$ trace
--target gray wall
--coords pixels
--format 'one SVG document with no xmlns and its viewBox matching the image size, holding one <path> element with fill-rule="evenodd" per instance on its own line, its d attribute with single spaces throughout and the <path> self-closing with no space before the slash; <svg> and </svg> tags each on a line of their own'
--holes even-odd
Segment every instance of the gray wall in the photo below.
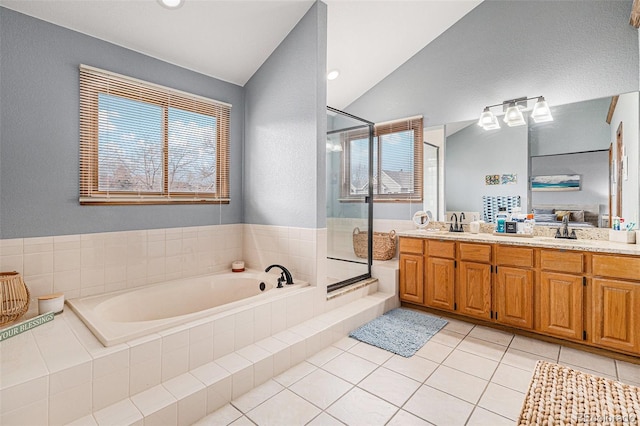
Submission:
<svg viewBox="0 0 640 426">
<path fill-rule="evenodd" d="M 483 209 L 482 196 L 491 196 L 520 195 L 522 210 L 527 210 L 528 167 L 527 126 L 511 127 L 503 125 L 501 129 L 486 131 L 473 123 L 467 127 L 446 138 L 444 170 L 445 174 L 445 180 L 444 185 L 446 197 L 446 211 L 477 211 L 482 218 Z M 517 174 L 517 184 L 485 185 L 485 175 Z"/>
<path fill-rule="evenodd" d="M 314 228 L 326 227 L 326 182 L 325 178 L 326 108 L 326 4 L 317 2 L 313 6 L 245 86 L 246 94 L 244 195 L 245 223 Z"/>
<path fill-rule="evenodd" d="M 544 95 L 551 106 L 638 90 L 639 66 L 638 31 L 628 24 L 632 1 L 485 1 L 373 88 L 346 108 L 348 112 L 376 122 L 420 114 L 425 117 L 425 127 L 478 118 L 484 106 L 501 102 L 515 97 Z M 408 206 L 377 203 L 374 210 L 376 217 L 407 217 Z"/>
<path fill-rule="evenodd" d="M 199 74 L 58 26 L 0 7 L 0 143 L 2 156 L 0 160 L 0 238 L 43 236 L 230 223 L 241 223 L 243 219 L 241 188 L 242 172 L 242 142 L 244 119 L 244 92 L 241 87 Z M 230 205 L 80 206 L 78 202 L 79 159 L 79 99 L 78 66 L 82 63 L 232 104 L 230 141 L 231 157 L 231 201 Z"/>
<path fill-rule="evenodd" d="M 536 123 L 529 119 L 529 140 L 531 147 L 531 155 L 536 156 L 608 149 L 611 142 L 611 133 L 610 126 L 605 122 L 611 101 L 611 97 L 551 107 L 554 122 Z"/>
<path fill-rule="evenodd" d="M 542 175 L 577 174 L 581 175 L 581 191 L 565 191 L 559 192 L 555 191 L 531 192 L 531 206 L 542 204 L 601 204 L 604 211 L 608 211 L 608 188 L 609 168 L 608 161 L 609 155 L 608 150 L 604 151 L 536 157 L 531 158 L 531 176 Z"/>
</svg>

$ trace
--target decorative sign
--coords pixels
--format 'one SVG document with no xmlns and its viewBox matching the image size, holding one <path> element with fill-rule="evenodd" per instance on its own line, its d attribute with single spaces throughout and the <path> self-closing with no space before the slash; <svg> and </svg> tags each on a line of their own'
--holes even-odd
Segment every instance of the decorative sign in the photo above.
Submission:
<svg viewBox="0 0 640 426">
<path fill-rule="evenodd" d="M 581 188 L 581 175 L 550 175 L 548 176 L 533 176 L 531 179 L 531 191 L 579 191 Z"/>
<path fill-rule="evenodd" d="M 486 175 L 485 178 L 485 185 L 499 185 L 500 183 L 500 175 Z"/>
<path fill-rule="evenodd" d="M 501 182 L 503 185 L 508 184 L 516 184 L 517 182 L 517 174 L 503 174 L 501 177 Z"/>
<path fill-rule="evenodd" d="M 0 330 L 0 341 L 2 341 L 15 336 L 36 327 L 51 321 L 54 319 L 54 312 L 48 312 L 12 326 L 2 330 Z"/>
</svg>

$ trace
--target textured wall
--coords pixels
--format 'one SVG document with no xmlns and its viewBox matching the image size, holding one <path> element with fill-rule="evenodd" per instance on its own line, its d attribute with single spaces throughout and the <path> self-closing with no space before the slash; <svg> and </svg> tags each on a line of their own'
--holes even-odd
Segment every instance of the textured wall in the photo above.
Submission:
<svg viewBox="0 0 640 426">
<path fill-rule="evenodd" d="M 241 166 L 244 109 L 243 88 L 220 81 L 46 22 L 0 7 L 0 138 L 2 156 L 0 160 L 0 238 L 28 237 L 218 224 L 242 223 Z M 231 116 L 231 201 L 230 205 L 122 206 L 80 206 L 78 202 L 79 110 L 78 66 L 82 63 L 233 104 Z"/>
<path fill-rule="evenodd" d="M 326 108 L 326 4 L 318 2 L 314 4 L 300 21 L 245 86 L 246 113 L 245 118 L 244 209 L 245 223 L 254 224 L 322 228 L 326 226 L 326 185 L 325 176 Z"/>
<path fill-rule="evenodd" d="M 483 2 L 453 26 L 347 108 L 348 112 L 376 122 L 420 114 L 424 116 L 426 127 L 478 118 L 484 106 L 501 102 L 515 97 L 544 95 L 551 106 L 639 90 L 639 55 L 637 30 L 628 25 L 631 1 L 491 1 Z M 407 218 L 410 206 L 406 204 L 389 204 L 377 203 L 374 210 L 377 218 Z"/>
<path fill-rule="evenodd" d="M 516 97 L 544 95 L 552 106 L 638 90 L 638 71 L 639 59 L 637 30 L 628 24 L 631 1 L 503 1 L 495 0 L 482 3 L 376 86 L 348 107 L 347 111 L 373 121 L 379 121 L 418 114 L 425 115 L 425 127 L 477 118 L 485 105 Z"/>
</svg>

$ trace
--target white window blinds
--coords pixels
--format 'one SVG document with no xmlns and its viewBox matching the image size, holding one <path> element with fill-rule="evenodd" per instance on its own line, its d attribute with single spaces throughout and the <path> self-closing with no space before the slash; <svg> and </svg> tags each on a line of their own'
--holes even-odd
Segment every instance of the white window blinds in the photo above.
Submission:
<svg viewBox="0 0 640 426">
<path fill-rule="evenodd" d="M 230 105 L 216 101 L 90 67 L 81 65 L 80 72 L 80 204 L 144 204 L 181 203 L 224 203 L 229 201 L 229 133 Z"/>
</svg>

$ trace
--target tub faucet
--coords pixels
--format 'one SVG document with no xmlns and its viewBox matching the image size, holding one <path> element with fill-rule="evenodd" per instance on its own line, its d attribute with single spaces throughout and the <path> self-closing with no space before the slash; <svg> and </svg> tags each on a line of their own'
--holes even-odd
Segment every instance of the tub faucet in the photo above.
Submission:
<svg viewBox="0 0 640 426">
<path fill-rule="evenodd" d="M 268 266 L 265 270 L 265 272 L 268 272 L 274 267 L 280 268 L 282 272 L 281 271 L 281 276 L 277 281 L 278 283 L 277 288 L 282 288 L 282 284 L 284 281 L 287 285 L 294 284 L 291 273 L 283 266 L 275 264 L 272 265 Z"/>
</svg>

